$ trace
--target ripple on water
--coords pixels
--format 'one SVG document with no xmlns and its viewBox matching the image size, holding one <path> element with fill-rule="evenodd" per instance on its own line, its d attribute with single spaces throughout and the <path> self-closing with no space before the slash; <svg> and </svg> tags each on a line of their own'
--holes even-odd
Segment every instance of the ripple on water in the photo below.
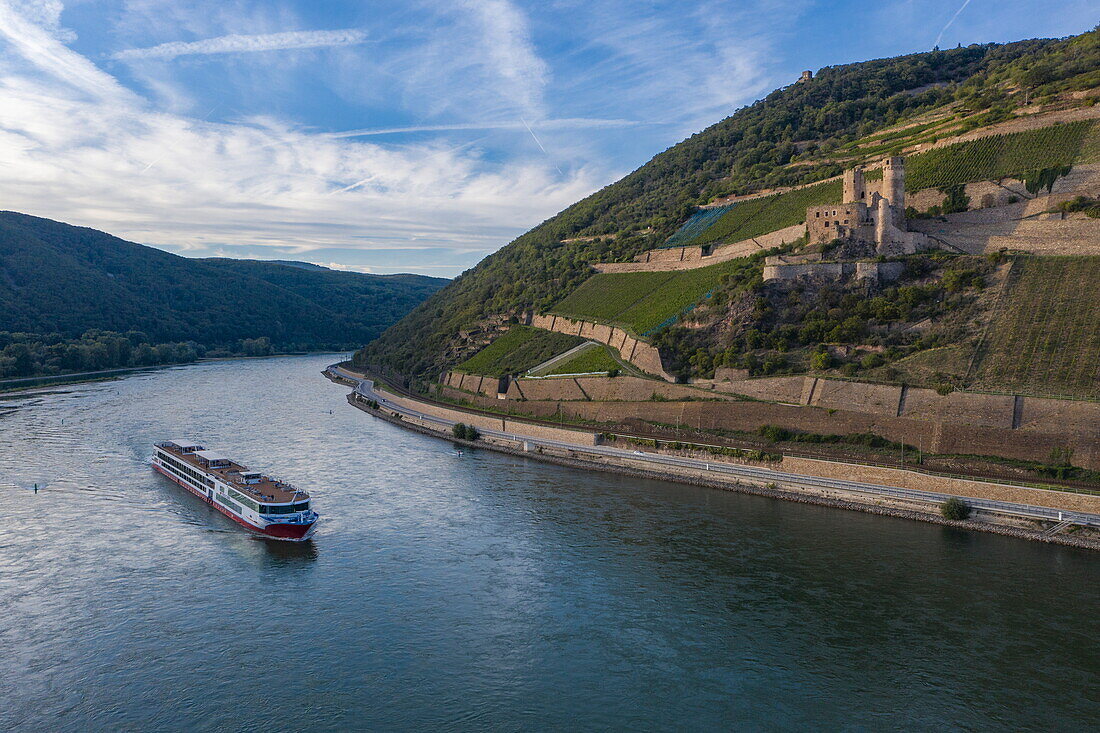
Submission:
<svg viewBox="0 0 1100 733">
<path fill-rule="evenodd" d="M 451 445 L 371 419 L 346 405 L 345 391 L 320 377 L 324 356 L 200 365 L 137 375 L 113 382 L 0 396 L 0 491 L 8 514 L 0 542 L 0 637 L 0 728 L 22 730 L 134 729 L 681 728 L 985 728 L 1087 729 L 1100 713 L 1089 691 L 1096 670 L 1095 597 L 1050 589 L 1096 587 L 1098 564 L 1090 553 L 991 536 L 942 531 L 939 527 L 656 482 L 575 471 L 475 450 L 456 456 Z M 298 544 L 259 540 L 147 466 L 153 441 L 185 434 L 311 490 L 323 521 L 313 542 Z M 22 487 L 35 480 L 45 487 L 37 496 Z"/>
</svg>

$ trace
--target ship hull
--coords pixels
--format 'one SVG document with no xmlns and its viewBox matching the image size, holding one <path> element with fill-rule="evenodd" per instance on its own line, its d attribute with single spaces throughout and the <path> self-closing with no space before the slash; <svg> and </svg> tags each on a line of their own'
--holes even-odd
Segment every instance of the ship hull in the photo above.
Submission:
<svg viewBox="0 0 1100 733">
<path fill-rule="evenodd" d="M 256 526 L 226 509 L 206 495 L 171 474 L 155 463 L 151 463 L 152 467 L 159 473 L 198 497 L 221 513 L 255 534 L 272 539 L 287 541 L 303 541 L 309 539 L 316 527 L 316 522 L 308 524 L 272 524 L 265 527 Z"/>
</svg>

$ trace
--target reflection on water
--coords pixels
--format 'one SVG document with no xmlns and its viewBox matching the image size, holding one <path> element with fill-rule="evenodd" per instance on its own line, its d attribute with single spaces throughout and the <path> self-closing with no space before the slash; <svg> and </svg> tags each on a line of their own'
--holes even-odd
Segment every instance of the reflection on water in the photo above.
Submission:
<svg viewBox="0 0 1100 733">
<path fill-rule="evenodd" d="M 0 728 L 13 729 L 671 728 L 1088 728 L 1100 711 L 1095 697 L 1097 556 L 1085 552 L 891 519 L 670 484 L 573 471 L 430 439 L 375 420 L 345 405 L 344 390 L 320 378 L 323 356 L 209 364 L 133 375 L 116 381 L 0 396 L 0 493 L 7 509 L 0 545 L 0 655 Z M 313 541 L 297 544 L 259 539 L 147 467 L 153 441 L 187 436 L 311 490 L 322 521 Z"/>
</svg>

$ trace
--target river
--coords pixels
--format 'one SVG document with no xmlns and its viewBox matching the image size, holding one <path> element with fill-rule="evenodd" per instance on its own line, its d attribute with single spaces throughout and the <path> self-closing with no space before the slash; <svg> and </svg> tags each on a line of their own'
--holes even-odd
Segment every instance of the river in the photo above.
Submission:
<svg viewBox="0 0 1100 733">
<path fill-rule="evenodd" d="M 346 391 L 318 373 L 332 357 L 310 356 L 208 363 L 135 374 L 119 380 L 0 395 L 0 486 L 5 510 L 0 542 L 0 728 L 6 730 L 174 730 L 521 729 L 910 728 L 1088 729 L 1100 718 L 1099 556 L 1088 551 L 877 516 L 654 481 L 578 471 L 480 450 L 457 452 L 452 445 L 371 418 L 345 403 Z M 310 490 L 323 521 L 313 541 L 295 545 L 257 539 L 147 467 L 153 441 L 186 436 Z"/>
</svg>

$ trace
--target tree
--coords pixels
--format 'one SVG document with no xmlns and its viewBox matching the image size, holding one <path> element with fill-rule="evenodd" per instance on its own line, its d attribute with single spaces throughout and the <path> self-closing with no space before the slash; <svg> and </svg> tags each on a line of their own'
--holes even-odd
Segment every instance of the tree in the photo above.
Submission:
<svg viewBox="0 0 1100 733">
<path fill-rule="evenodd" d="M 970 506 L 960 499 L 956 497 L 951 497 L 942 503 L 940 507 L 942 516 L 947 519 L 955 521 L 959 521 L 967 519 L 971 512 Z"/>
<path fill-rule="evenodd" d="M 7 370 L 12 376 L 29 376 L 34 373 L 34 360 L 30 349 L 27 344 L 19 342 L 11 344 L 4 349 L 3 354 L 6 358 L 10 360 L 10 365 Z"/>
</svg>

